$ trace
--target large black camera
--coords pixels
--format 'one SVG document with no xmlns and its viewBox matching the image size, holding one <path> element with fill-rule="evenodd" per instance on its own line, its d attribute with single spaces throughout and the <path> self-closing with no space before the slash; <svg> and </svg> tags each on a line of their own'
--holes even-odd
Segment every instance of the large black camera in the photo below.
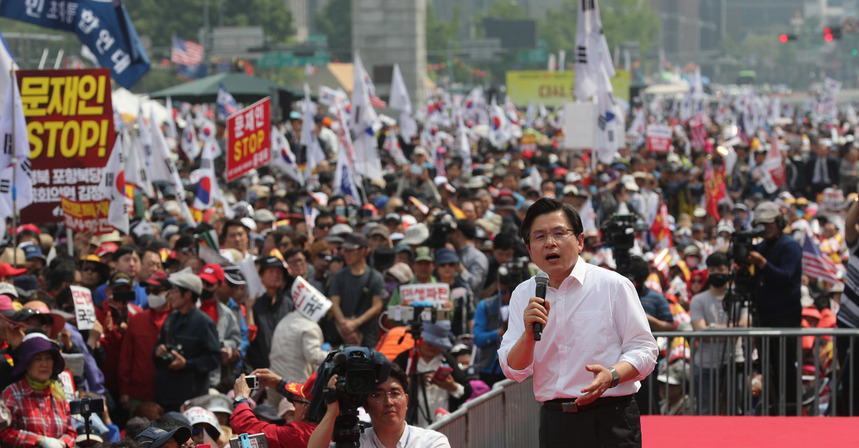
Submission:
<svg viewBox="0 0 859 448">
<path fill-rule="evenodd" d="M 177 357 L 173 354 L 173 350 L 184 356 L 183 348 L 181 344 L 174 346 L 169 344 L 165 344 L 166 352 L 159 356 L 155 356 L 155 359 L 154 359 L 156 366 L 162 367 L 166 367 L 170 365 Z"/>
<path fill-rule="evenodd" d="M 529 270 L 529 261 L 527 257 L 523 257 L 518 259 L 512 259 L 498 268 L 499 283 L 507 285 L 511 288 L 514 288 L 532 276 Z"/>
<path fill-rule="evenodd" d="M 325 398 L 325 390 L 332 375 L 338 375 L 335 394 L 340 406 L 340 412 L 335 421 L 333 440 L 338 446 L 358 446 L 363 427 L 359 425 L 358 414 L 358 407 L 363 406 L 369 394 L 375 390 L 376 384 L 387 381 L 391 366 L 390 361 L 381 353 L 362 347 L 347 347 L 340 351 L 331 352 L 317 369 L 317 378 L 312 391 L 312 400 L 308 414 L 308 420 L 318 423 L 324 416 L 327 409 Z"/>
<path fill-rule="evenodd" d="M 435 250 L 445 247 L 448 233 L 456 228 L 457 224 L 455 219 L 450 215 L 443 212 L 436 212 L 431 218 L 429 228 L 429 237 L 426 242 L 426 245 L 432 249 Z"/>
<path fill-rule="evenodd" d="M 732 278 L 733 282 L 730 293 L 725 301 L 727 304 L 733 300 L 745 300 L 751 297 L 755 287 L 755 281 L 752 273 L 750 264 L 746 261 L 751 253 L 754 249 L 754 239 L 763 236 L 764 230 L 763 226 L 757 226 L 749 230 L 735 232 L 732 236 L 731 245 L 728 251 L 729 258 L 733 260 Z"/>
<path fill-rule="evenodd" d="M 616 271 L 622 275 L 630 277 L 630 258 L 629 251 L 635 246 L 635 232 L 641 229 L 636 228 L 637 217 L 632 214 L 616 214 L 606 221 L 601 226 L 603 245 L 613 248 L 613 252 L 616 265 Z"/>
<path fill-rule="evenodd" d="M 763 237 L 764 229 L 761 225 L 748 230 L 735 232 L 732 236 L 731 247 L 728 253 L 729 257 L 738 263 L 744 262 L 748 257 L 754 247 L 753 238 Z"/>
</svg>

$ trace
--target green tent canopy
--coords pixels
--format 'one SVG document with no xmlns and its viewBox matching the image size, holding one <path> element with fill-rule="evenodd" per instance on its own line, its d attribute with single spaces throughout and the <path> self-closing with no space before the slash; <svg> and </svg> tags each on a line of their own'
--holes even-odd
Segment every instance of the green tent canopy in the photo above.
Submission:
<svg viewBox="0 0 859 448">
<path fill-rule="evenodd" d="M 165 98 L 169 96 L 174 101 L 185 101 L 195 103 L 207 102 L 212 103 L 216 102 L 219 86 L 222 83 L 226 89 L 239 103 L 250 104 L 268 96 L 275 96 L 284 91 L 294 98 L 302 96 L 302 93 L 261 78 L 237 72 L 223 72 L 193 81 L 184 83 L 154 92 L 150 94 L 150 98 Z"/>
</svg>

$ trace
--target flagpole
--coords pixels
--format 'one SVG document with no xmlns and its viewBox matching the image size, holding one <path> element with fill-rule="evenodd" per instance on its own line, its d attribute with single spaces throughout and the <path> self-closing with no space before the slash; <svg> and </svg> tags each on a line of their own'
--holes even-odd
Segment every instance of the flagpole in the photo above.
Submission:
<svg viewBox="0 0 859 448">
<path fill-rule="evenodd" d="M 13 169 L 12 176 L 12 206 L 13 210 L 12 219 L 12 231 L 13 267 L 17 269 L 17 205 L 16 201 L 17 191 L 16 176 L 17 168 L 17 148 L 13 148 L 12 155 L 12 165 Z M 13 92 L 12 94 L 13 108 L 11 120 L 12 125 L 11 129 L 12 137 L 12 141 L 16 142 L 15 129 L 16 129 L 15 120 L 16 115 L 14 105 L 14 96 L 17 91 L 17 84 L 15 72 L 13 68 L 10 72 L 10 80 L 13 84 Z"/>
</svg>

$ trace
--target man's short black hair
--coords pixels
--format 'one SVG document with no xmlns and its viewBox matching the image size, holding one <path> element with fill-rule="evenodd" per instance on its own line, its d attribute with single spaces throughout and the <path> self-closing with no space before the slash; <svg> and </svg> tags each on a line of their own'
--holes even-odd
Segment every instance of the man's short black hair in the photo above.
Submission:
<svg viewBox="0 0 859 448">
<path fill-rule="evenodd" d="M 515 248 L 517 243 L 515 234 L 503 232 L 498 234 L 495 238 L 493 242 L 493 249 L 500 250 L 509 250 Z"/>
<path fill-rule="evenodd" d="M 530 233 L 531 227 L 535 219 L 540 216 L 558 211 L 563 211 L 566 216 L 568 222 L 571 226 L 576 238 L 583 233 L 583 225 L 580 217 L 576 211 L 572 206 L 554 198 L 542 197 L 530 206 L 522 223 L 520 230 L 520 237 L 524 240 L 525 244 L 530 246 Z"/>
<path fill-rule="evenodd" d="M 465 219 L 460 219 L 456 221 L 456 229 L 462 232 L 462 233 L 466 239 L 472 240 L 476 238 L 476 228 L 473 222 L 469 220 Z"/>
<path fill-rule="evenodd" d="M 129 245 L 123 245 L 118 248 L 112 255 L 112 261 L 117 262 L 121 257 L 130 254 L 134 254 L 136 251 L 136 247 Z"/>
<path fill-rule="evenodd" d="M 726 266 L 731 267 L 726 253 L 717 251 L 707 257 L 706 264 L 708 269 L 713 267 Z"/>
<path fill-rule="evenodd" d="M 336 222 L 336 220 L 335 215 L 329 212 L 320 212 L 316 217 L 314 223 L 315 226 L 318 226 L 321 219 L 331 219 L 331 220 Z"/>
<path fill-rule="evenodd" d="M 639 256 L 630 256 L 630 277 L 637 287 L 641 288 L 649 275 L 650 271 L 648 263 L 644 259 Z"/>
<path fill-rule="evenodd" d="M 402 387 L 404 392 L 408 394 L 408 383 L 409 381 L 408 376 L 398 364 L 393 363 L 389 375 L 389 377 L 399 382 Z"/>
<path fill-rule="evenodd" d="M 230 227 L 242 227 L 248 235 L 248 237 L 250 232 L 247 226 L 238 219 L 230 219 L 225 221 L 221 233 L 219 237 L 222 244 L 225 240 L 226 242 L 228 232 Z"/>
</svg>

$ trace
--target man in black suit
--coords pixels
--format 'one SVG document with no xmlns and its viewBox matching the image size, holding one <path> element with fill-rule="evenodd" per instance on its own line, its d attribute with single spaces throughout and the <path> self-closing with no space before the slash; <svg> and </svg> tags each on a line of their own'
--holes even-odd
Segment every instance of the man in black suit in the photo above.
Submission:
<svg viewBox="0 0 859 448">
<path fill-rule="evenodd" d="M 811 195 L 809 199 L 814 200 L 818 194 L 822 192 L 825 188 L 832 187 L 837 188 L 839 181 L 839 168 L 840 164 L 837 158 L 829 155 L 832 144 L 831 139 L 822 139 L 817 142 L 815 150 L 816 155 L 811 157 L 806 166 L 806 176 L 808 180 L 807 192 Z"/>
</svg>

